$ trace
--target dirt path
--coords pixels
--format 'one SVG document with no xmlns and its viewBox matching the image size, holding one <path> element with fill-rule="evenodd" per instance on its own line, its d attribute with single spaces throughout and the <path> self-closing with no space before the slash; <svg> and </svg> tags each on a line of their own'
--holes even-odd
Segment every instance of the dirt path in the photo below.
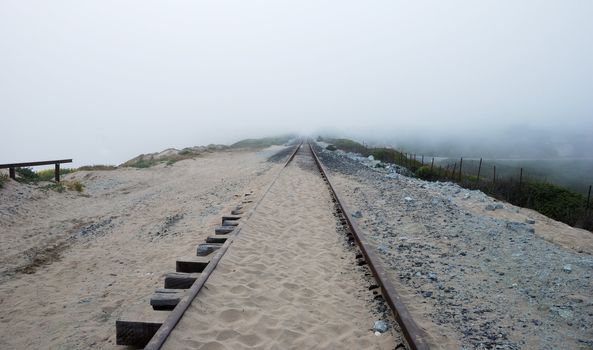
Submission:
<svg viewBox="0 0 593 350">
<path fill-rule="evenodd" d="M 399 341 L 399 334 L 391 328 L 388 332 L 377 336 L 371 331 L 374 322 L 384 316 L 370 311 L 377 304 L 364 276 L 365 267 L 357 267 L 354 263 L 354 251 L 347 248 L 342 237 L 337 233 L 331 200 L 326 186 L 315 169 L 309 150 L 303 147 L 293 162 L 284 171 L 239 235 L 165 344 L 165 349 L 239 349 L 243 348 L 294 349 L 326 348 L 335 349 L 393 349 Z"/>
</svg>

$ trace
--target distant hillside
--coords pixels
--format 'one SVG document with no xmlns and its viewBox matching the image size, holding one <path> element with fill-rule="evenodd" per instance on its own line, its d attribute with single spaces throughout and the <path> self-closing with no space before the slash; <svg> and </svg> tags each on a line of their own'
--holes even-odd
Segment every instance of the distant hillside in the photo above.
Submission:
<svg viewBox="0 0 593 350">
<path fill-rule="evenodd" d="M 289 143 L 292 140 L 296 138 L 296 135 L 284 135 L 282 136 L 273 137 L 269 137 L 254 139 L 246 139 L 239 141 L 235 143 L 230 146 L 232 148 L 263 148 L 268 147 L 274 145 L 281 145 Z"/>
</svg>

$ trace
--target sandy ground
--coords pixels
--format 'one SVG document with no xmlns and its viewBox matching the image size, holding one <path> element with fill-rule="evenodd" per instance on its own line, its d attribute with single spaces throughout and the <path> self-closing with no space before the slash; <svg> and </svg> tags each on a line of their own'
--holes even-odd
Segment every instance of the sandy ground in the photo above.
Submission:
<svg viewBox="0 0 593 350">
<path fill-rule="evenodd" d="M 196 244 L 209 235 L 238 196 L 265 185 L 281 165 L 265 161 L 273 152 L 268 152 L 224 151 L 210 153 L 166 167 L 162 165 L 147 169 L 123 169 L 112 171 L 79 172 L 65 176 L 66 180 L 78 179 L 86 186 L 83 193 L 69 191 L 61 193 L 11 181 L 0 192 L 0 349 L 50 349 L 115 348 L 115 320 L 125 309 L 135 304 L 147 305 L 154 288 L 162 287 L 163 275 L 174 270 L 175 258 L 193 252 Z"/>
<path fill-rule="evenodd" d="M 385 316 L 371 311 L 374 307 L 374 295 L 368 288 L 371 282 L 365 279 L 364 272 L 354 264 L 354 251 L 348 248 L 337 231 L 332 205 L 327 188 L 315 168 L 308 148 L 303 147 L 293 162 L 285 170 L 245 226 L 165 344 L 166 349 L 392 349 L 399 343 L 399 334 L 391 327 L 389 331 L 377 336 L 371 330 L 375 321 Z"/>
</svg>

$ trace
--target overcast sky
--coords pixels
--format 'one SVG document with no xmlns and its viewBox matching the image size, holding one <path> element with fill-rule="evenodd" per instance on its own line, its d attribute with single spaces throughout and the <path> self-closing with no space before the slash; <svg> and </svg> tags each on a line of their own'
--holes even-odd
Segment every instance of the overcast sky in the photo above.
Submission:
<svg viewBox="0 0 593 350">
<path fill-rule="evenodd" d="M 207 1 L 52 1 L 0 0 L 0 163 L 74 157 L 77 164 L 120 163 L 137 155 L 174 147 L 233 142 L 242 137 L 255 137 L 291 131 L 308 132 L 331 129 L 347 133 L 388 135 L 457 132 L 467 130 L 482 132 L 511 125 L 543 127 L 560 131 L 593 130 L 593 0 L 369 1 L 296 1 L 217 0 Z"/>
</svg>

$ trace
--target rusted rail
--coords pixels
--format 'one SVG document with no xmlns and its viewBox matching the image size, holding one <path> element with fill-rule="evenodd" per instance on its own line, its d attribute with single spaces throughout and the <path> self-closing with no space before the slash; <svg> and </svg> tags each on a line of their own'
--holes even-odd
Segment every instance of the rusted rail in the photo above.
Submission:
<svg viewBox="0 0 593 350">
<path fill-rule="evenodd" d="M 340 195 L 336 189 L 332 184 L 324 167 L 318 157 L 309 141 L 309 145 L 312 154 L 322 176 L 327 183 L 337 204 L 346 220 L 347 224 L 365 259 L 374 276 L 381 288 L 384 297 L 401 329 L 404 336 L 411 350 L 428 350 L 425 333 L 421 330 L 412 318 L 404 303 L 391 282 L 377 255 L 367 242 L 362 232 L 352 218 Z"/>
<path fill-rule="evenodd" d="M 228 238 L 223 245 L 201 273 L 199 278 L 194 282 L 188 291 L 187 296 L 180 301 L 171 312 L 158 330 L 151 339 L 149 343 L 145 346 L 144 350 L 156 350 L 161 348 L 171 333 L 200 291 L 233 241 L 240 232 L 241 228 L 239 227 Z M 249 220 L 251 216 L 280 175 L 282 169 L 270 184 L 248 215 L 245 221 Z M 283 170 L 291 162 L 302 145 L 302 140 L 292 153 L 282 168 Z"/>
<path fill-rule="evenodd" d="M 4 169 L 9 168 L 9 174 L 10 178 L 15 179 L 16 177 L 16 168 L 28 167 L 33 166 L 50 165 L 54 164 L 55 168 L 55 172 L 54 177 L 57 182 L 61 181 L 60 180 L 60 164 L 65 163 L 71 163 L 73 159 L 64 159 L 60 160 L 40 161 L 35 162 L 13 163 L 4 164 L 0 164 L 0 169 Z"/>
</svg>

